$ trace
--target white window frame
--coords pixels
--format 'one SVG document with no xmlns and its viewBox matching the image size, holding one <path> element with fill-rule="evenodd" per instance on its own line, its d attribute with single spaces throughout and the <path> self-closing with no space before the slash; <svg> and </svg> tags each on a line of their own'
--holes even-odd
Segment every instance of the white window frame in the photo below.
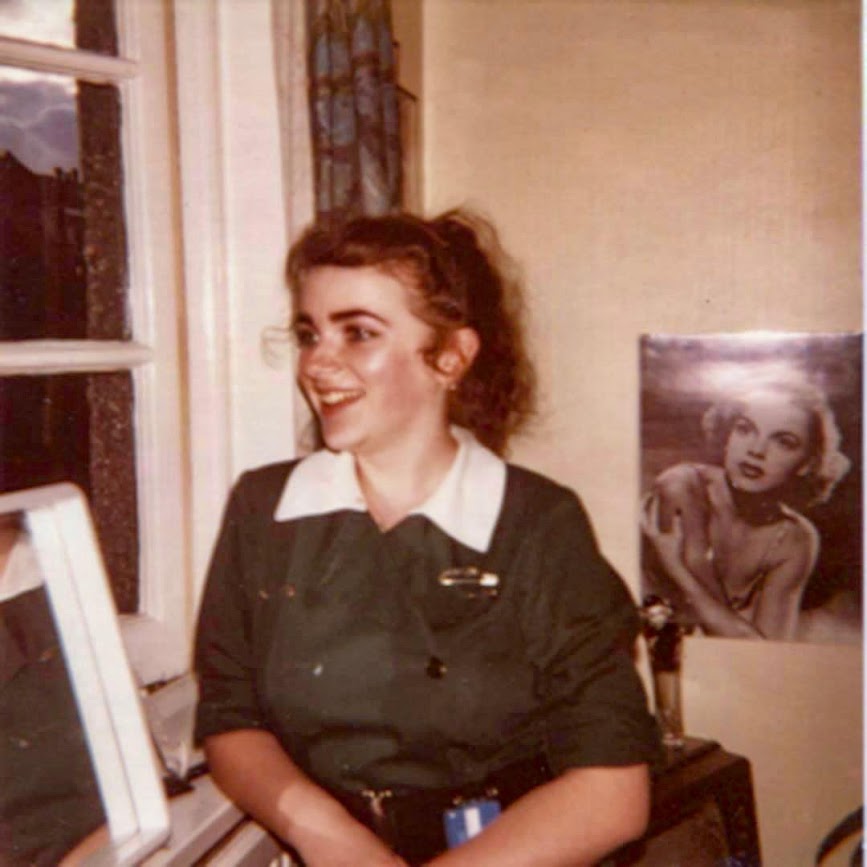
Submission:
<svg viewBox="0 0 867 867">
<path fill-rule="evenodd" d="M 69 74 L 94 83 L 113 83 L 119 88 L 122 106 L 122 146 L 132 342 L 55 340 L 0 342 L 0 375 L 38 375 L 61 372 L 130 371 L 133 381 L 140 552 L 139 573 L 139 613 L 121 617 L 124 640 L 141 683 L 169 679 L 188 668 L 188 637 L 192 606 L 186 496 L 187 454 L 181 423 L 183 384 L 178 327 L 181 312 L 180 263 L 176 208 L 177 196 L 173 144 L 175 137 L 167 57 L 165 7 L 159 3 L 117 0 L 119 57 L 109 57 L 85 51 L 40 45 L 16 39 L 0 38 L 0 62 L 39 71 Z"/>
<path fill-rule="evenodd" d="M 291 13 L 297 46 L 303 46 L 301 0 L 117 0 L 119 58 L 0 38 L 0 61 L 48 72 L 70 72 L 92 82 L 114 81 L 122 91 L 122 152 L 133 341 L 26 341 L 0 344 L 0 375 L 130 370 L 134 381 L 140 552 L 139 614 L 121 617 L 123 637 L 140 683 L 168 680 L 189 670 L 191 641 L 198 601 L 226 496 L 233 479 L 247 467 L 293 456 L 295 426 L 292 371 L 269 367 L 261 354 L 261 338 L 266 326 L 285 324 L 288 308 L 281 267 L 289 238 L 313 216 L 303 112 L 296 109 L 292 136 L 298 139 L 287 215 L 274 64 L 274 29 Z M 165 42 L 170 32 L 175 54 Z"/>
<path fill-rule="evenodd" d="M 285 144 L 281 142 L 277 86 L 274 65 L 274 31 L 282 13 L 293 11 L 296 27 L 302 21 L 300 0 L 173 0 L 178 108 L 180 171 L 183 188 L 184 275 L 187 318 L 191 515 L 190 540 L 194 600 L 199 597 L 228 488 L 240 472 L 252 466 L 293 456 L 295 450 L 294 383 L 290 367 L 272 368 L 263 359 L 262 337 L 266 327 L 288 323 L 288 301 L 282 271 L 288 240 L 312 217 L 312 193 L 299 170 L 289 183 L 300 188 L 291 192 L 289 209 L 283 187 Z M 298 122 L 294 133 L 307 136 Z"/>
</svg>

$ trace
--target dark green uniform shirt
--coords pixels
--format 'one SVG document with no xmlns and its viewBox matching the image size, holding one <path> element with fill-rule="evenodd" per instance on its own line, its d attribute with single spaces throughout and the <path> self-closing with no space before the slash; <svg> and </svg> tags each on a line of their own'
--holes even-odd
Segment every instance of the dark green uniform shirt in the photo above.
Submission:
<svg viewBox="0 0 867 867">
<path fill-rule="evenodd" d="M 383 533 L 366 511 L 345 509 L 278 522 L 273 516 L 289 473 L 298 465 L 284 462 L 242 475 L 231 496 L 210 570 L 199 621 L 196 660 L 201 689 L 196 731 L 199 738 L 243 727 L 273 731 L 296 763 L 324 786 L 341 789 L 453 786 L 477 780 L 516 760 L 545 753 L 555 774 L 571 766 L 626 765 L 653 761 L 657 750 L 657 732 L 630 655 L 637 632 L 636 612 L 627 589 L 599 553 L 586 514 L 573 492 L 529 471 L 509 465 L 490 545 L 483 553 L 456 540 L 424 515 L 413 514 Z M 496 577 L 496 588 L 445 583 L 439 578 L 446 569 L 473 567 Z"/>
</svg>

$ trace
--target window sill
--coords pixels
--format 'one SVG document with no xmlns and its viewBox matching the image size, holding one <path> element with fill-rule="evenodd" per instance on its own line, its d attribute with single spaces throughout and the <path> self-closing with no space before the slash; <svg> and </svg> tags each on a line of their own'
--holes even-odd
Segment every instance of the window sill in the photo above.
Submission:
<svg viewBox="0 0 867 867">
<path fill-rule="evenodd" d="M 220 792 L 209 776 L 204 776 L 195 781 L 193 791 L 178 796 L 170 801 L 170 813 L 171 835 L 169 844 L 155 853 L 145 861 L 143 867 L 188 867 L 216 846 L 244 821 L 244 814 Z"/>
<path fill-rule="evenodd" d="M 180 636 L 173 634 L 167 624 L 143 614 L 130 614 L 119 616 L 122 637 L 127 655 L 134 673 L 136 683 L 140 686 L 172 680 L 190 669 L 187 646 Z"/>
</svg>

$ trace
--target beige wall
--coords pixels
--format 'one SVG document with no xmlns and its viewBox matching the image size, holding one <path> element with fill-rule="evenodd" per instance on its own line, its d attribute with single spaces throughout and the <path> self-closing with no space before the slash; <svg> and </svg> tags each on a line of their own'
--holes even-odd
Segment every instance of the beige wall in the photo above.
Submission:
<svg viewBox="0 0 867 867">
<path fill-rule="evenodd" d="M 392 22 L 395 39 L 398 44 L 398 62 L 399 84 L 415 95 L 419 95 L 423 88 L 423 34 L 422 23 L 423 13 L 422 0 L 392 0 Z"/>
<path fill-rule="evenodd" d="M 808 331 L 860 330 L 859 3 L 849 0 L 425 0 L 423 72 L 425 204 L 432 211 L 466 201 L 494 216 L 507 246 L 522 260 L 531 292 L 532 336 L 542 378 L 544 409 L 535 432 L 518 445 L 514 458 L 574 485 L 586 501 L 607 554 L 637 591 L 636 503 L 638 498 L 637 337 L 641 332 L 680 333 L 773 329 Z M 753 760 L 766 865 L 786 867 L 811 864 L 816 842 L 833 822 L 861 802 L 861 654 L 853 648 L 691 639 L 686 649 L 685 696 L 689 732 L 716 739 Z"/>
<path fill-rule="evenodd" d="M 420 97 L 423 91 L 423 0 L 392 0 L 392 25 L 397 48 L 398 82 L 401 89 L 399 96 L 403 158 L 403 206 L 410 210 L 421 210 L 423 185 L 421 143 L 423 134 Z"/>
</svg>

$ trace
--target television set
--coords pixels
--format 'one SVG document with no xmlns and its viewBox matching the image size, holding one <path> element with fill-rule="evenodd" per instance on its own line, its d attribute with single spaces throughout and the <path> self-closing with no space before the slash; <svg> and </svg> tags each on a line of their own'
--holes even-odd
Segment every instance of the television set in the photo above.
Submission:
<svg viewBox="0 0 867 867">
<path fill-rule="evenodd" d="M 642 839 L 625 846 L 604 863 L 606 867 L 761 867 L 762 861 L 750 762 L 746 758 L 727 752 L 715 741 L 687 736 L 680 748 L 667 747 L 665 760 L 655 770 L 653 776 L 651 814 L 647 831 Z"/>
</svg>

